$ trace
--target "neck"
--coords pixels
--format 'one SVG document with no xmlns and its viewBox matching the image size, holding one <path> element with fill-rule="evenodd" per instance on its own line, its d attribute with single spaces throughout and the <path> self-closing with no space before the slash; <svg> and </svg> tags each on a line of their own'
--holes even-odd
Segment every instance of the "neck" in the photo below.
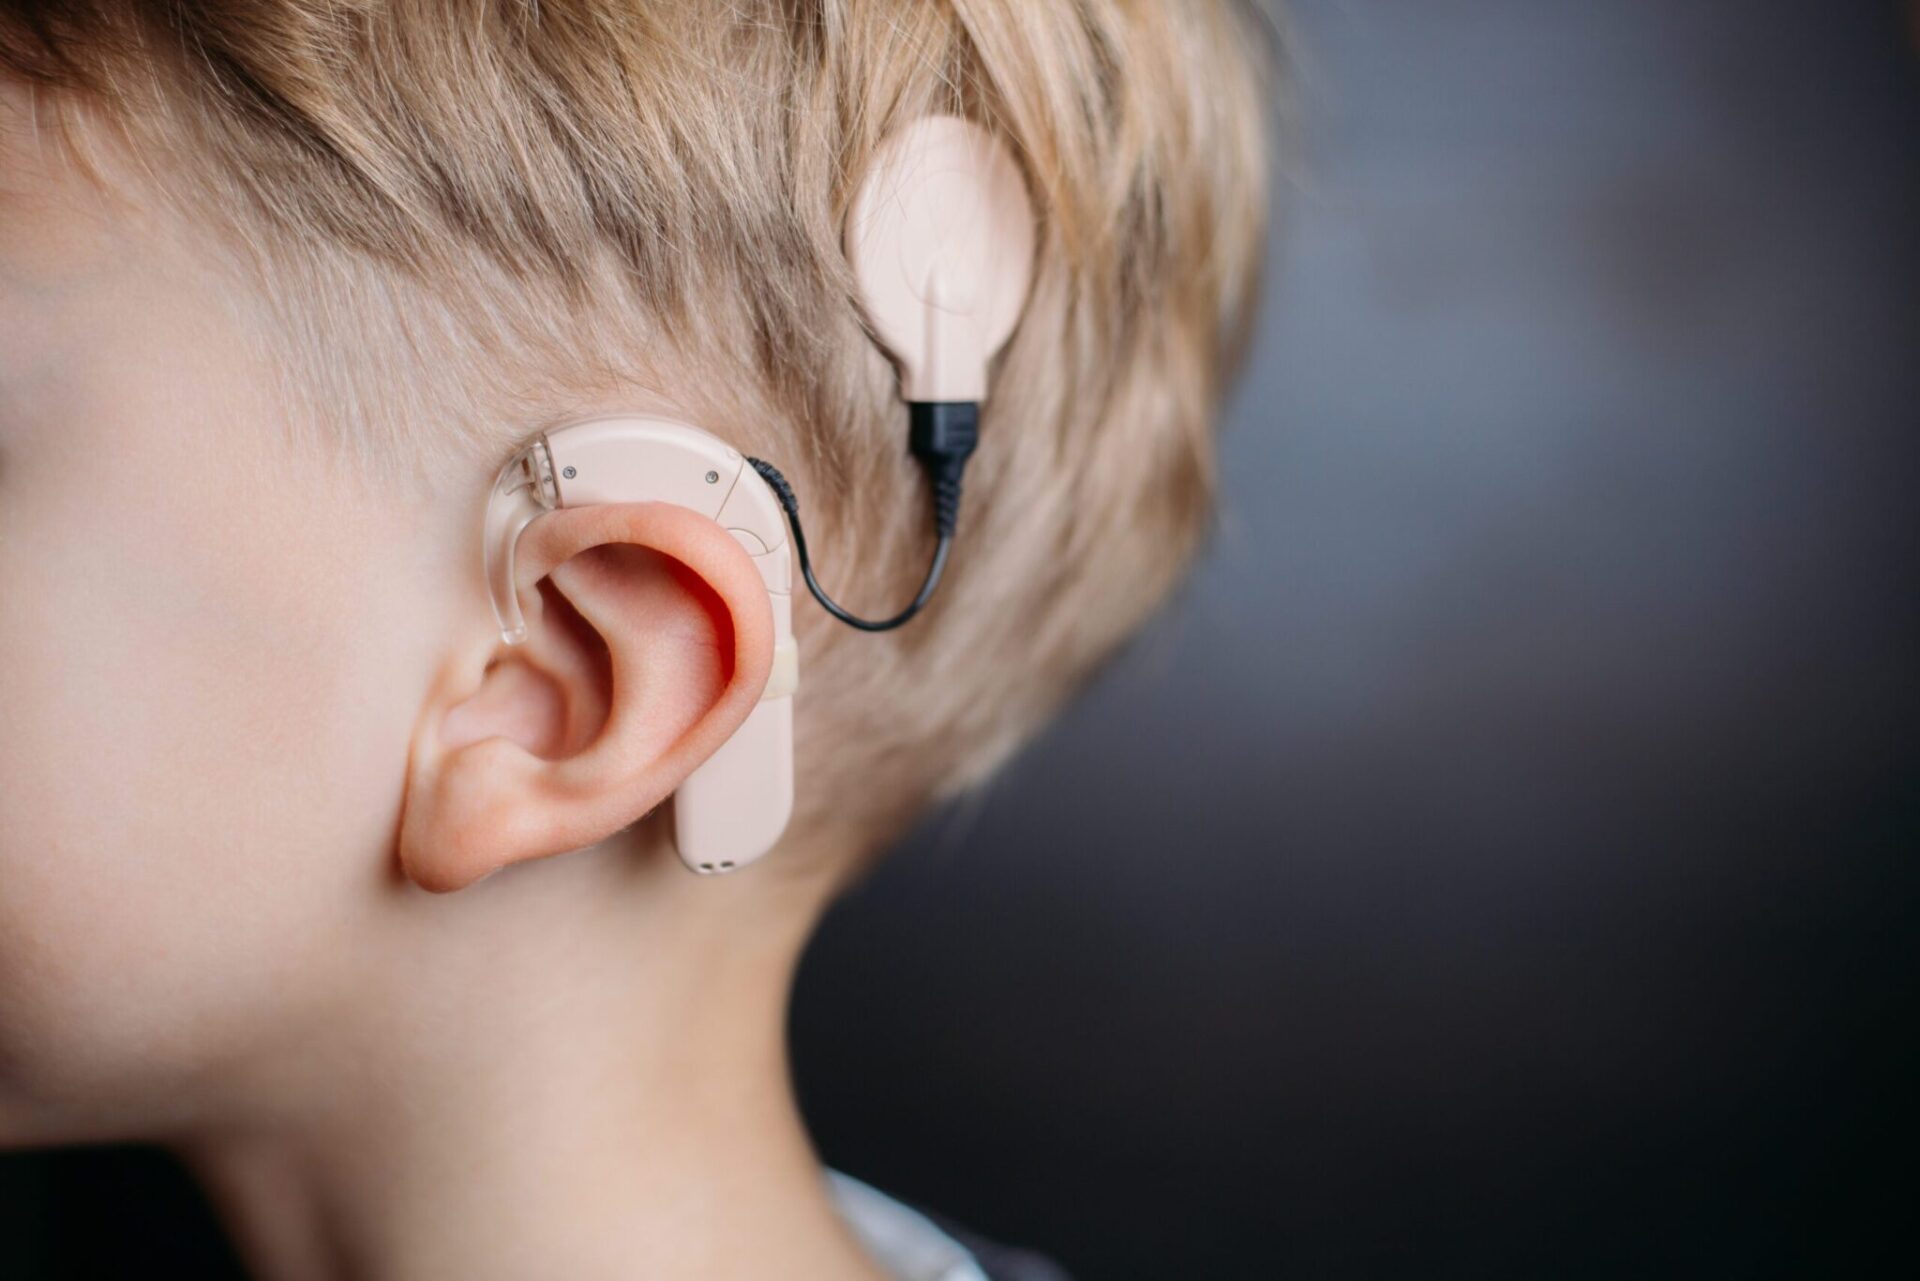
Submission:
<svg viewBox="0 0 1920 1281">
<path fill-rule="evenodd" d="M 709 1278 L 719 1276 L 877 1278 L 832 1205 L 790 1089 L 784 1035 L 788 982 L 803 932 L 741 952 L 699 948 L 631 958 L 641 969 L 613 965 L 593 948 L 545 945 L 548 964 L 475 982 L 442 1008 L 404 1008 L 401 1035 L 365 1030 L 323 1057 L 310 1052 L 297 1102 L 203 1134 L 180 1146 L 232 1230 L 254 1274 L 275 1281 L 441 1277 Z"/>
</svg>

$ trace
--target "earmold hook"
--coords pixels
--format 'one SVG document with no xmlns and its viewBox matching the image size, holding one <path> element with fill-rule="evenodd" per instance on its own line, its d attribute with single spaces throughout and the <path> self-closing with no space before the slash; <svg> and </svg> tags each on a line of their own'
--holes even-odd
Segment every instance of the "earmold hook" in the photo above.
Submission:
<svg viewBox="0 0 1920 1281">
<path fill-rule="evenodd" d="M 506 464 L 496 478 L 486 511 L 484 541 L 485 571 L 494 613 L 505 644 L 521 644 L 527 639 L 527 631 L 514 580 L 514 566 L 518 540 L 530 522 L 560 504 L 547 437 L 541 435 Z"/>
</svg>

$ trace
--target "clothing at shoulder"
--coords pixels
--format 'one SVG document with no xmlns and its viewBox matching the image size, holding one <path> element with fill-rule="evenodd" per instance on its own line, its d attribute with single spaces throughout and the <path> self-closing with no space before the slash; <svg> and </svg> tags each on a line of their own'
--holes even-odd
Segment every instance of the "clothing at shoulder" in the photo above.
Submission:
<svg viewBox="0 0 1920 1281">
<path fill-rule="evenodd" d="M 950 1223 L 940 1222 L 845 1174 L 827 1171 L 828 1186 L 840 1212 L 870 1255 L 897 1281 L 1069 1281 L 1068 1274 L 1055 1263 L 1032 1252 L 994 1244 Z"/>
</svg>

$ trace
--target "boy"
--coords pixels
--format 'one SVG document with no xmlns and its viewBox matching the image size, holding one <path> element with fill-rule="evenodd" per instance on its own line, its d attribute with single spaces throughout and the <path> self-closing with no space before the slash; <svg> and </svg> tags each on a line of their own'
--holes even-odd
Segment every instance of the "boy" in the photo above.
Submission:
<svg viewBox="0 0 1920 1281">
<path fill-rule="evenodd" d="M 826 903 L 926 804 L 983 780 L 1166 595 L 1206 527 L 1213 415 L 1255 292 L 1265 189 L 1257 24 L 1225 1 L 1157 6 L 993 0 L 713 3 L 702 0 L 257 0 L 215 3 L 0 3 L 0 915 L 0 1144 L 153 1139 L 183 1155 L 262 1277 L 974 1277 L 978 1262 L 898 1204 L 820 1171 L 788 1090 L 782 1030 L 793 964 Z M 746 625 L 753 567 L 713 521 L 658 503 L 554 511 L 529 530 L 540 604 L 526 646 L 503 646 L 480 569 L 480 511 L 500 465 L 540 431 L 606 414 L 662 412 L 781 465 L 807 503 L 807 534 L 839 599 L 884 611 L 925 568 L 925 493 L 907 453 L 896 370 L 868 334 L 841 242 L 846 206 L 867 162 L 901 124 L 938 113 L 979 121 L 1018 156 L 1036 213 L 1035 269 L 1017 332 L 996 360 L 952 568 L 924 615 L 884 636 L 849 631 L 797 596 L 794 623 L 808 666 L 795 703 L 796 808 L 784 837 L 758 866 L 721 878 L 688 876 L 655 809 L 740 725 L 739 671 L 767 671 L 766 636 Z"/>
</svg>

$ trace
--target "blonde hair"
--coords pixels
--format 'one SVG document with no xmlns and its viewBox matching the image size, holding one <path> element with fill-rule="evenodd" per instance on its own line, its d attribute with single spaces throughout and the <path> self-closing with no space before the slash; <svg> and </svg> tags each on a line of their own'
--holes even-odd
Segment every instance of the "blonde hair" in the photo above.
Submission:
<svg viewBox="0 0 1920 1281">
<path fill-rule="evenodd" d="M 1213 423 L 1256 299 L 1266 211 L 1267 29 L 1250 6 L 1225 0 L 231 0 L 216 4 L 0 0 L 0 66 L 110 120 L 148 156 L 168 199 L 217 224 L 263 305 L 262 324 L 303 410 L 300 428 L 343 452 L 480 500 L 484 480 L 518 440 L 634 386 L 665 391 L 710 431 L 779 463 L 801 493 L 826 583 L 847 604 L 880 613 L 909 592 L 925 565 L 929 519 L 890 365 L 865 334 L 841 240 L 842 220 L 868 156 L 899 122 L 937 111 L 963 113 L 1003 135 L 1022 163 L 1040 219 L 1035 281 L 1019 328 L 996 364 L 951 573 L 923 619 L 885 638 L 851 634 L 802 606 L 801 816 L 877 842 L 927 803 L 986 777 L 1165 597 L 1206 533 L 1214 483 Z"/>
</svg>

